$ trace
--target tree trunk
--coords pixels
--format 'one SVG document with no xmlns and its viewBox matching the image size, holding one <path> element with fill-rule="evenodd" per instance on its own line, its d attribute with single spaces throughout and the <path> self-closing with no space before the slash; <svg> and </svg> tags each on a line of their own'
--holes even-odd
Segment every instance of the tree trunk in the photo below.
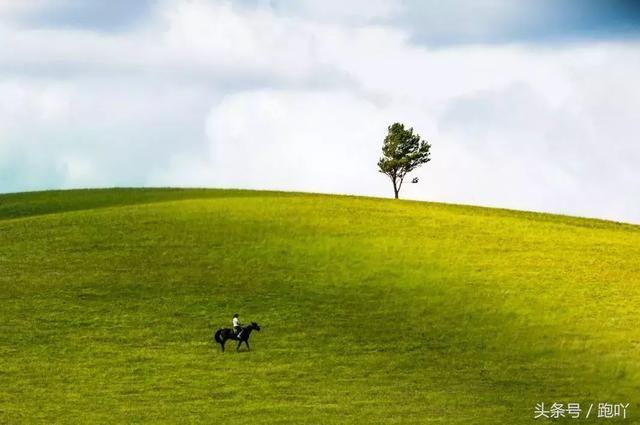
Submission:
<svg viewBox="0 0 640 425">
<path fill-rule="evenodd" d="M 393 184 L 395 199 L 399 199 L 399 188 L 395 179 L 393 179 Z"/>
</svg>

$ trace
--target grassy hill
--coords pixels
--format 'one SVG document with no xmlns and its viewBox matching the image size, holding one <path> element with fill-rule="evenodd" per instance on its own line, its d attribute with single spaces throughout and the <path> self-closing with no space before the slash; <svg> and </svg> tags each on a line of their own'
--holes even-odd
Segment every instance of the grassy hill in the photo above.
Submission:
<svg viewBox="0 0 640 425">
<path fill-rule="evenodd" d="M 116 189 L 0 195 L 0 423 L 479 423 L 532 423 L 535 404 L 580 402 L 585 412 L 591 402 L 628 403 L 629 424 L 640 419 L 640 227 L 594 220 L 491 209 L 392 200 L 285 193 L 211 190 Z M 211 339 L 214 329 L 229 325 L 233 312 L 263 327 L 251 336 L 252 352 L 220 352 Z"/>
</svg>

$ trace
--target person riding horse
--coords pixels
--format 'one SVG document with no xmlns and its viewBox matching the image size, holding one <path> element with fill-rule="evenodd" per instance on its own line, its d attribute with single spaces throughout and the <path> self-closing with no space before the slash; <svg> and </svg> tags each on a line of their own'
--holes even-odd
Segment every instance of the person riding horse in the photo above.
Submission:
<svg viewBox="0 0 640 425">
<path fill-rule="evenodd" d="M 250 350 L 249 339 L 253 331 L 260 331 L 260 327 L 255 321 L 250 324 L 240 330 L 240 333 L 236 334 L 236 331 L 233 329 L 225 328 L 221 328 L 217 330 L 214 334 L 214 339 L 221 347 L 223 353 L 225 350 L 225 344 L 227 340 L 239 341 L 235 350 L 239 350 L 243 342 L 246 346 L 248 350 Z M 236 317 L 233 319 L 237 319 Z M 235 326 L 235 320 L 234 321 Z"/>
</svg>

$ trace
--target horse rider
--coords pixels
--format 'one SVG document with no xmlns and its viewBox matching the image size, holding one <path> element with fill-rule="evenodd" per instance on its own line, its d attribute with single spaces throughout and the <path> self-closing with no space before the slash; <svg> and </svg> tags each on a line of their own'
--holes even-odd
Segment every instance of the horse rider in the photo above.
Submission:
<svg viewBox="0 0 640 425">
<path fill-rule="evenodd" d="M 232 320 L 234 333 L 235 333 L 236 337 L 239 338 L 241 334 L 243 329 L 242 330 L 241 324 L 239 320 L 239 314 L 235 313 Z"/>
</svg>

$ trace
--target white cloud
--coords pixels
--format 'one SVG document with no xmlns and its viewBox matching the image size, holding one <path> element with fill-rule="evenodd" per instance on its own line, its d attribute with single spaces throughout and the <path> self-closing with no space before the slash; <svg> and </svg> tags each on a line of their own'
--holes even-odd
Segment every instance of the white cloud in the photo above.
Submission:
<svg viewBox="0 0 640 425">
<path fill-rule="evenodd" d="M 162 36 L 163 47 L 175 57 L 186 61 L 191 65 L 202 66 L 214 72 L 236 72 L 271 77 L 275 76 L 287 79 L 295 79 L 313 73 L 317 64 L 313 56 L 313 39 L 308 27 L 295 20 L 274 17 L 273 13 L 265 9 L 253 9 L 243 10 L 241 14 L 233 8 L 231 2 L 169 2 L 162 15 L 167 25 L 167 29 Z"/>
<path fill-rule="evenodd" d="M 197 185 L 203 182 L 229 187 L 269 188 L 346 193 L 361 193 L 378 185 L 381 180 L 371 165 L 377 158 L 377 151 L 370 149 L 372 140 L 376 140 L 385 129 L 388 110 L 348 92 L 320 91 L 258 90 L 227 96 L 210 111 L 206 126 L 209 143 L 206 156 L 194 161 L 196 168 L 186 166 L 184 158 L 175 163 L 172 172 L 165 176 L 163 182 L 176 182 L 182 185 Z M 189 167 L 189 172 L 183 173 Z"/>
<path fill-rule="evenodd" d="M 47 4 L 48 0 L 0 0 L 0 17 L 4 16 L 13 16 L 24 13 L 29 12 L 43 8 Z"/>
<path fill-rule="evenodd" d="M 352 0 L 347 2 L 339 0 L 300 0 L 293 2 L 285 0 L 276 0 L 272 2 L 281 14 L 298 16 L 311 21 L 331 23 L 354 24 L 363 24 L 373 21 L 379 20 L 386 21 L 400 14 L 404 10 L 403 2 L 399 0 Z"/>
</svg>

